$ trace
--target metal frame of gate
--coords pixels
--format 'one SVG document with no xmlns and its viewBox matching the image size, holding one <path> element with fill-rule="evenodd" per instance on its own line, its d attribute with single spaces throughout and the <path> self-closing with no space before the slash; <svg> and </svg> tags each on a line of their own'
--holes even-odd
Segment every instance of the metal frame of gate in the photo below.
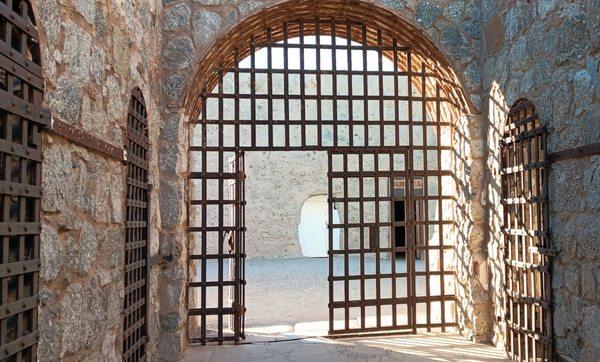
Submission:
<svg viewBox="0 0 600 362">
<path fill-rule="evenodd" d="M 135 361 L 146 360 L 146 344 L 148 340 L 148 304 L 149 290 L 148 286 L 149 266 L 149 221 L 150 187 L 148 182 L 149 172 L 149 146 L 147 112 L 142 92 L 136 87 L 132 92 L 129 106 L 127 128 L 127 174 L 126 185 L 127 189 L 126 206 L 124 285 L 125 292 L 124 299 L 123 338 L 123 361 Z"/>
<path fill-rule="evenodd" d="M 377 280 L 378 289 L 381 281 L 405 279 L 411 291 L 404 298 L 397 295 L 384 299 L 379 291 L 375 297 L 362 296 L 358 301 L 345 296 L 341 303 L 330 298 L 330 334 L 407 328 L 414 332 L 418 328 L 444 328 L 456 325 L 455 271 L 445 257 L 454 252 L 452 243 L 442 236 L 454 225 L 444 210 L 455 201 L 454 190 L 448 195 L 443 194 L 442 183 L 453 176 L 442 161 L 451 157 L 452 114 L 462 107 L 455 101 L 453 83 L 434 70 L 440 64 L 415 52 L 381 29 L 369 27 L 364 22 L 333 16 L 329 17 L 307 17 L 273 26 L 260 27 L 235 46 L 228 45 L 233 59 L 221 59 L 214 73 L 207 74 L 200 87 L 199 118 L 190 125 L 188 228 L 189 232 L 187 289 L 189 340 L 193 343 L 236 341 L 243 337 L 244 231 L 243 169 L 239 167 L 228 173 L 226 167 L 231 157 L 243 164 L 243 151 L 330 151 L 330 159 L 345 152 L 382 154 L 405 153 L 412 163 L 404 165 L 408 184 L 412 184 L 417 176 L 422 184 L 423 195 L 412 195 L 413 205 L 408 208 L 420 208 L 405 225 L 410 231 L 405 235 L 425 235 L 420 245 L 407 243 L 406 249 L 423 257 L 422 269 L 409 268 L 408 272 L 353 276 L 346 275 L 341 280 L 330 274 L 330 283 Z M 395 321 L 386 326 L 379 311 L 375 327 L 349 328 L 349 308 L 392 307 Z M 333 313 L 339 308 L 344 309 L 344 328 L 337 330 L 333 324 Z M 224 331 L 223 317 L 233 315 L 240 321 L 229 334 Z M 231 287 L 240 288 L 231 305 L 224 305 L 224 289 Z M 389 198 L 380 195 L 369 201 L 363 194 L 357 200 L 358 204 L 390 202 Z M 403 306 L 410 315 L 404 323 L 397 319 L 396 308 Z M 223 264 L 226 259 L 234 264 L 235 273 L 227 278 Z M 234 205 L 233 225 L 227 225 L 226 205 Z M 345 250 L 332 250 L 330 259 L 336 254 L 347 255 L 358 251 L 348 249 L 346 242 Z M 227 197 L 225 180 L 236 185 L 234 195 Z M 380 220 L 372 225 L 379 228 L 395 226 Z M 317 90 L 313 93 L 307 92 L 306 85 L 313 81 Z M 228 252 L 224 246 L 231 236 L 235 241 Z M 266 90 L 257 90 L 256 82 L 267 82 Z M 441 316 L 431 314 L 432 307 L 440 306 Z M 346 104 L 347 114 L 338 112 L 341 103 Z M 389 69 L 384 67 L 384 57 L 393 63 Z M 425 287 L 417 292 L 414 283 L 424 283 Z M 363 245 L 359 250 L 361 255 L 371 251 Z M 372 176 L 383 179 L 384 173 L 375 172 Z M 389 249 L 375 248 L 378 255 Z M 352 177 L 349 171 L 338 176 Z M 330 200 L 336 200 L 330 188 Z M 429 263 L 436 256 L 440 262 Z M 332 227 L 349 228 L 347 224 Z"/>
<path fill-rule="evenodd" d="M 39 271 L 40 232 L 42 139 L 41 131 L 50 125 L 50 112 L 40 106 L 43 98 L 43 84 L 38 35 L 31 6 L 27 0 L 7 0 L 0 3 L 0 181 L 0 198 L 3 202 L 0 211 L 0 360 L 37 360 Z"/>
<path fill-rule="evenodd" d="M 504 239 L 505 290 L 504 315 L 506 327 L 506 350 L 511 358 L 518 360 L 553 360 L 551 293 L 551 260 L 554 253 L 551 247 L 548 231 L 548 157 L 546 149 L 547 130 L 541 123 L 533 104 L 527 100 L 519 100 L 510 109 L 502 140 L 502 200 L 504 211 L 503 235 Z"/>
</svg>

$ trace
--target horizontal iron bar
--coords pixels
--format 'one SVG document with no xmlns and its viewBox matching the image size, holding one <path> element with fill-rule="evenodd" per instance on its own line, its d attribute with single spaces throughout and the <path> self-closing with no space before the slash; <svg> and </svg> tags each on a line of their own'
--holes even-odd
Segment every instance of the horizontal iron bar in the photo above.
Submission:
<svg viewBox="0 0 600 362">
<path fill-rule="evenodd" d="M 546 237 L 548 236 L 546 232 L 545 231 L 533 230 L 518 229 L 506 228 L 502 228 L 502 232 L 508 235 L 519 236 L 540 237 Z"/>
<path fill-rule="evenodd" d="M 39 234 L 41 231 L 41 223 L 37 222 L 0 222 L 0 235 L 14 236 L 15 235 L 28 235 Z"/>
<path fill-rule="evenodd" d="M 507 294 L 515 301 L 530 304 L 536 305 L 546 309 L 550 307 L 550 303 L 541 299 L 541 298 L 527 296 L 519 293 L 515 291 L 507 291 Z"/>
<path fill-rule="evenodd" d="M 539 127 L 522 133 L 520 133 L 517 135 L 506 137 L 502 140 L 506 146 L 512 143 L 521 141 L 526 139 L 533 138 L 541 134 L 543 134 L 547 132 L 546 128 L 544 127 Z"/>
<path fill-rule="evenodd" d="M 4 40 L 0 38 L 0 53 L 13 61 L 17 65 L 22 67 L 40 78 L 42 75 L 42 70 L 40 65 L 29 59 L 22 53 L 12 48 L 12 46 L 4 42 Z"/>
<path fill-rule="evenodd" d="M 342 281 L 359 280 L 363 279 L 367 280 L 374 279 L 386 279 L 397 278 L 395 279 L 406 278 L 411 275 L 418 276 L 422 276 L 435 275 L 433 276 L 444 275 L 451 276 L 455 275 L 455 271 L 428 271 L 430 272 L 422 271 L 414 271 L 410 273 L 404 272 L 402 273 L 398 272 L 394 274 L 370 274 L 358 275 L 338 276 L 334 276 L 328 279 L 328 281 Z"/>
<path fill-rule="evenodd" d="M 226 307 L 228 308 L 203 308 L 205 309 L 197 308 L 188 308 L 188 316 L 212 315 L 235 315 L 239 314 L 239 308 Z"/>
<path fill-rule="evenodd" d="M 0 264 L 0 278 L 4 278 L 12 276 L 17 275 L 28 273 L 37 272 L 40 266 L 40 260 L 36 259 L 32 260 L 24 261 L 2 264 Z"/>
<path fill-rule="evenodd" d="M 412 325 L 399 325 L 395 326 L 391 326 L 381 327 L 346 329 L 329 331 L 327 338 L 333 339 L 352 338 L 356 337 L 377 336 L 397 335 L 406 334 L 414 334 Z M 453 327 L 459 326 L 457 322 L 449 322 L 447 323 L 414 324 L 414 327 L 419 328 L 430 328 Z"/>
<path fill-rule="evenodd" d="M 526 270 L 537 270 L 543 272 L 547 272 L 549 271 L 549 267 L 547 265 L 543 265 L 531 263 L 515 260 L 509 259 L 505 259 L 505 263 L 510 266 Z"/>
<path fill-rule="evenodd" d="M 349 307 L 353 308 L 353 307 L 385 305 L 392 305 L 412 303 L 412 302 L 421 303 L 443 301 L 456 301 L 456 297 L 453 293 L 441 296 L 414 296 L 402 298 L 389 298 L 371 299 L 353 300 L 341 301 L 330 303 L 332 308 L 336 309 Z"/>
<path fill-rule="evenodd" d="M 42 78 L 37 75 L 32 73 L 28 70 L 17 64 L 3 54 L 0 54 L 0 68 L 4 69 L 9 72 L 22 79 L 26 81 L 31 87 L 36 88 L 42 92 L 44 88 L 44 83 Z M 50 118 L 48 116 L 48 121 Z"/>
<path fill-rule="evenodd" d="M 522 333 L 527 335 L 532 338 L 541 342 L 542 343 L 549 345 L 551 344 L 551 339 L 537 332 L 527 329 L 520 325 L 514 323 L 507 320 L 506 322 L 507 328 L 513 332 Z"/>
<path fill-rule="evenodd" d="M 8 141 L 4 139 L 0 139 L 0 152 L 39 162 L 43 161 L 42 160 L 42 152 L 38 149 L 30 148 L 24 145 L 19 144 Z"/>
<path fill-rule="evenodd" d="M 141 317 L 140 319 L 136 321 L 133 325 L 129 326 L 123 333 L 123 339 L 127 338 L 130 335 L 136 331 L 144 325 L 146 321 L 145 317 Z"/>
<path fill-rule="evenodd" d="M 399 101 L 426 102 L 445 102 L 449 99 L 443 98 L 416 96 L 384 95 L 369 95 L 365 94 L 361 95 L 336 95 L 314 94 L 310 95 L 306 94 L 303 96 L 299 95 L 279 94 L 249 94 L 251 93 L 243 94 L 239 93 L 233 94 L 224 94 L 210 93 L 205 95 L 207 98 L 224 99 L 230 99 L 281 100 L 316 100 L 321 101 L 325 100 L 332 101 Z M 435 122 L 428 122 L 432 125 L 435 125 Z M 308 124 L 310 121 L 306 120 Z"/>
<path fill-rule="evenodd" d="M 125 315 L 128 315 L 141 307 L 145 306 L 146 299 L 145 298 L 141 298 L 141 299 L 137 301 L 133 304 L 127 307 L 124 311 Z"/>
<path fill-rule="evenodd" d="M 24 336 L 20 337 L 13 341 L 0 346 L 0 355 L 7 360 L 11 360 L 8 357 L 12 356 L 25 349 L 30 347 L 36 343 L 38 340 L 39 331 L 35 331 Z"/>
<path fill-rule="evenodd" d="M 545 161 L 541 161 L 539 162 L 535 162 L 526 164 L 522 164 L 504 168 L 500 171 L 501 175 L 505 175 L 519 172 L 527 170 L 538 169 L 546 167 L 549 163 Z"/>
<path fill-rule="evenodd" d="M 501 203 L 505 205 L 526 204 L 530 204 L 543 203 L 547 202 L 547 198 L 544 196 L 536 196 L 534 197 L 523 197 L 509 198 L 505 198 L 501 200 Z"/>
<path fill-rule="evenodd" d="M 15 315 L 23 312 L 37 307 L 39 302 L 38 295 L 26 298 L 20 299 L 10 303 L 4 304 L 0 306 L 0 319 L 3 319 L 13 315 Z"/>
<path fill-rule="evenodd" d="M 224 281 L 220 282 L 218 281 L 196 282 L 188 282 L 187 284 L 188 288 L 210 287 L 229 286 L 245 285 L 245 281 L 240 280 L 236 281 L 234 280 L 230 280 L 228 281 Z"/>
<path fill-rule="evenodd" d="M 133 186 L 147 190 L 151 189 L 151 184 L 145 183 L 130 177 L 127 177 L 126 184 L 127 182 L 127 185 Z"/>
<path fill-rule="evenodd" d="M 147 336 L 143 336 L 143 337 L 137 340 L 133 345 L 129 346 L 128 346 L 127 350 L 123 353 L 123 360 L 128 360 L 128 356 L 129 358 L 133 353 L 137 352 L 138 348 L 142 346 L 144 344 L 149 342 L 149 337 Z"/>
<path fill-rule="evenodd" d="M 146 279 L 142 279 L 136 282 L 125 286 L 125 294 L 128 294 L 134 291 L 135 290 L 140 288 L 146 284 Z"/>
<path fill-rule="evenodd" d="M 46 108 L 24 100 L 10 93 L 0 89 L 0 108 L 4 110 L 46 127 L 50 126 L 51 120 L 50 111 Z"/>
<path fill-rule="evenodd" d="M 530 246 L 529 248 L 529 252 L 549 256 L 556 256 L 557 254 L 558 253 L 554 250 L 550 248 L 538 247 Z"/>
<path fill-rule="evenodd" d="M 226 180 L 228 179 L 233 180 L 240 179 L 246 176 L 242 173 L 228 173 L 208 172 L 204 173 L 200 172 L 189 172 L 189 179 L 215 179 Z"/>
<path fill-rule="evenodd" d="M 0 181 L 0 193 L 7 195 L 16 196 L 26 197 L 41 198 L 41 187 L 36 185 L 30 185 L 26 184 L 9 182 L 5 181 Z"/>
<path fill-rule="evenodd" d="M 104 155 L 109 156 L 117 160 L 122 161 L 126 161 L 126 154 L 124 149 L 110 144 L 107 142 L 81 129 L 75 127 L 53 116 L 50 129 L 53 133 L 86 148 L 94 150 Z"/>
<path fill-rule="evenodd" d="M 204 255 L 198 254 L 189 254 L 188 256 L 188 260 L 217 260 L 221 259 L 226 260 L 231 259 L 235 259 L 239 256 L 235 254 L 208 254 Z M 240 254 L 239 257 L 244 259 L 245 255 L 246 254 Z"/>
<path fill-rule="evenodd" d="M 557 162 L 569 159 L 579 158 L 584 157 L 600 154 L 600 142 L 590 144 L 586 145 L 561 151 L 555 152 L 548 155 L 549 162 Z"/>
</svg>

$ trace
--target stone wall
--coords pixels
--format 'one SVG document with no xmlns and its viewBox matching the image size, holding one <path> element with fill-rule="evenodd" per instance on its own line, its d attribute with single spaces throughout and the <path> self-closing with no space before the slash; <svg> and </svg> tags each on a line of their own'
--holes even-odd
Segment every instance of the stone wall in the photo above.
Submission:
<svg viewBox="0 0 600 362">
<path fill-rule="evenodd" d="M 60 137 L 46 133 L 44 139 L 42 224 L 40 288 L 41 300 L 39 311 L 40 338 L 38 354 L 39 360 L 119 360 L 122 346 L 123 278 L 124 249 L 125 166 L 118 161 L 76 145 Z M 40 32 L 43 69 L 46 87 L 44 104 L 51 110 L 54 117 L 84 130 L 118 147 L 123 147 L 131 91 L 135 86 L 142 89 L 148 108 L 151 139 L 155 145 L 160 123 L 156 92 L 153 88 L 160 35 L 156 28 L 161 5 L 149 0 L 106 1 L 84 0 L 32 0 L 33 6 Z M 154 250 L 158 247 L 157 231 L 158 227 L 157 202 L 152 205 L 151 243 Z M 157 305 L 153 303 L 151 310 L 149 351 L 153 353 L 157 327 L 155 313 Z M 150 183 L 157 184 L 157 152 L 152 150 Z M 155 269 L 150 281 L 155 295 L 157 273 Z"/>
<path fill-rule="evenodd" d="M 600 48 L 600 2 L 596 0 L 574 1 L 507 1 L 483 0 L 482 5 L 482 25 L 484 40 L 482 49 L 484 94 L 490 95 L 487 110 L 489 123 L 488 142 L 490 146 L 487 172 L 493 180 L 488 187 L 488 200 L 493 206 L 499 203 L 498 169 L 499 133 L 504 123 L 507 108 L 519 98 L 527 98 L 534 102 L 542 122 L 549 130 L 548 151 L 553 152 L 600 141 L 599 63 L 598 52 Z M 552 273 L 555 347 L 561 356 L 575 360 L 594 360 L 600 353 L 600 273 L 599 206 L 600 190 L 597 186 L 600 173 L 599 157 L 593 157 L 562 161 L 551 165 L 549 176 L 549 197 L 551 242 L 558 254 L 554 261 Z M 500 214 L 493 210 L 488 217 L 491 225 L 489 250 L 496 312 L 500 317 L 502 302 L 502 274 L 500 260 Z M 501 342 L 502 325 L 497 324 L 496 328 Z"/>
</svg>

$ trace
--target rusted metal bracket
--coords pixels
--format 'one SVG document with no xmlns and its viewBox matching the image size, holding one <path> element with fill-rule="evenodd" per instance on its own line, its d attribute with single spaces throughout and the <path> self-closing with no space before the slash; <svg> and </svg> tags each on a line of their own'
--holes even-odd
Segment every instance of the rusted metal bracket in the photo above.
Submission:
<svg viewBox="0 0 600 362">
<path fill-rule="evenodd" d="M 52 115 L 49 130 L 53 133 L 84 147 L 88 148 L 123 162 L 126 160 L 126 152 L 124 148 L 118 147 L 100 139 L 97 137 L 85 131 L 71 125 L 53 116 Z"/>
<path fill-rule="evenodd" d="M 556 162 L 564 160 L 584 157 L 593 155 L 600 154 L 600 142 L 597 142 L 586 145 L 557 152 L 552 153 L 548 155 L 549 162 Z"/>
<path fill-rule="evenodd" d="M 152 267 L 156 265 L 162 265 L 173 261 L 174 257 L 173 254 L 165 255 L 159 254 L 158 254 L 151 256 L 149 259 L 150 267 Z"/>
</svg>

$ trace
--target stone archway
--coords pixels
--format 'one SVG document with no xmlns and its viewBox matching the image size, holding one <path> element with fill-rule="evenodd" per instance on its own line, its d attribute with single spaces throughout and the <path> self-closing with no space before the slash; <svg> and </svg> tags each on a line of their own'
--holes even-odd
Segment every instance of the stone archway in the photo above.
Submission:
<svg viewBox="0 0 600 362">
<path fill-rule="evenodd" d="M 376 14 L 372 17 L 379 26 L 386 27 L 399 34 L 403 34 L 402 38 L 423 53 L 435 60 L 435 71 L 441 78 L 448 79 L 446 93 L 469 117 L 457 117 L 460 122 L 461 137 L 457 144 L 460 153 L 467 154 L 474 126 L 479 120 L 469 115 L 476 109 L 469 97 L 465 97 L 457 86 L 461 83 L 446 58 L 421 30 L 400 18 L 396 14 L 373 5 L 360 2 L 341 2 L 330 1 L 315 7 L 313 3 L 306 1 L 306 9 L 297 8 L 299 14 L 304 14 L 311 17 L 320 11 L 357 16 L 364 20 L 364 14 Z M 477 229 L 481 227 L 479 219 L 475 220 L 470 215 L 472 206 L 460 209 L 466 222 L 460 224 L 465 227 L 460 232 L 465 241 L 459 258 L 462 265 L 462 274 L 459 278 L 464 290 L 460 292 L 462 305 L 458 308 L 461 312 L 461 325 L 465 327 L 465 332 L 481 339 L 486 339 L 489 334 L 488 324 L 489 312 L 484 289 L 487 284 L 487 275 L 484 271 L 480 276 L 481 281 L 474 281 L 472 277 L 486 268 L 486 255 L 481 246 L 477 246 L 480 242 Z M 298 16 L 292 11 L 285 12 L 285 3 L 263 11 L 247 18 L 234 29 L 225 34 L 221 40 L 219 46 L 206 51 L 204 59 L 197 69 L 193 80 L 188 83 L 185 110 L 186 118 L 194 119 L 200 113 L 201 105 L 196 100 L 200 99 L 199 95 L 218 84 L 219 76 L 215 70 L 221 67 L 225 69 L 235 63 L 233 55 L 237 42 L 243 42 L 243 37 L 252 31 L 268 24 L 275 24 L 287 16 Z M 475 184 L 482 180 L 465 180 L 473 161 L 468 155 L 460 173 L 462 184 L 458 186 L 462 193 L 470 188 L 482 189 Z M 283 32 L 271 34 L 272 39 L 283 39 Z M 377 36 L 368 38 L 376 46 Z M 246 50 L 238 50 L 238 58 L 243 55 Z M 450 44 L 451 32 L 446 38 L 446 44 Z M 475 205 L 476 213 L 484 212 Z M 179 258 L 185 258 L 184 250 Z M 219 64 L 220 60 L 225 60 L 224 64 Z M 481 137 L 477 133 L 474 138 Z M 473 272 L 473 267 L 479 269 Z"/>
</svg>

